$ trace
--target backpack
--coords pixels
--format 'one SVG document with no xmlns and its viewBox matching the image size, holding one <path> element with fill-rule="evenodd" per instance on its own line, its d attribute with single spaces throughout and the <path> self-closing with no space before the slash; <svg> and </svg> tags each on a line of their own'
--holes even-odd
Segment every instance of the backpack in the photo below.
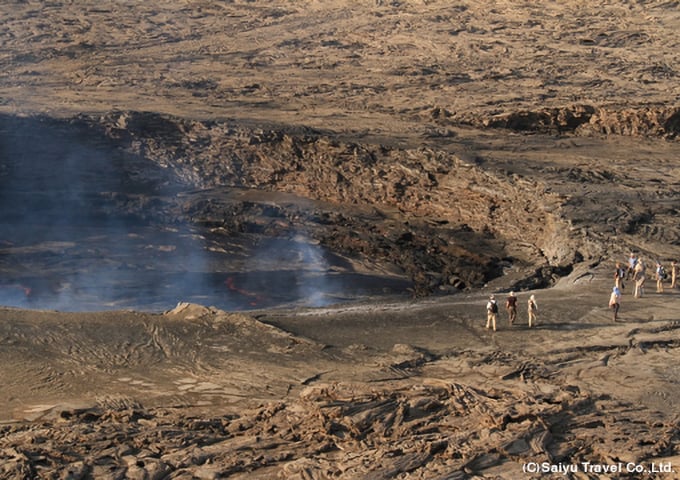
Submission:
<svg viewBox="0 0 680 480">
<path fill-rule="evenodd" d="M 498 313 L 498 307 L 496 302 L 491 302 L 491 312 L 494 313 Z"/>
</svg>

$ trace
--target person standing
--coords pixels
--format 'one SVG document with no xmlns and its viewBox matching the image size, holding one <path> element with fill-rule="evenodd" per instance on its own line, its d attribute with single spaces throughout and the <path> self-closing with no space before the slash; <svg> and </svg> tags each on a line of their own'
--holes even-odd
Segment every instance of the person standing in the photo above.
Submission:
<svg viewBox="0 0 680 480">
<path fill-rule="evenodd" d="M 634 297 L 639 298 L 643 297 L 644 293 L 644 286 L 646 279 L 646 273 L 644 264 L 642 259 L 638 259 L 634 271 L 633 281 L 635 282 L 635 286 Z"/>
<path fill-rule="evenodd" d="M 677 265 L 675 260 L 674 259 L 671 263 L 671 283 L 670 287 L 674 289 L 675 288 L 677 288 L 676 284 L 677 276 Z"/>
<path fill-rule="evenodd" d="M 494 331 L 496 331 L 496 322 L 498 311 L 498 306 L 494 295 L 491 295 L 487 304 L 487 316 L 486 329 L 489 329 L 492 324 L 492 326 Z"/>
<path fill-rule="evenodd" d="M 628 260 L 627 279 L 633 278 L 634 277 L 635 269 L 638 263 L 638 259 L 635 254 L 636 253 L 631 252 Z"/>
<path fill-rule="evenodd" d="M 664 291 L 663 281 L 666 275 L 665 270 L 663 266 L 660 262 L 656 263 L 655 277 L 656 281 L 656 293 L 663 293 Z"/>
<path fill-rule="evenodd" d="M 537 323 L 537 317 L 538 307 L 536 302 L 535 295 L 532 294 L 529 299 L 527 303 L 528 303 L 528 325 L 530 328 Z"/>
<path fill-rule="evenodd" d="M 620 300 L 621 296 L 620 294 L 620 290 L 615 286 L 612 291 L 609 301 L 609 307 L 613 313 L 613 321 L 617 323 L 618 317 L 618 313 L 620 306 Z"/>
<path fill-rule="evenodd" d="M 508 296 L 506 300 L 506 308 L 508 315 L 509 325 L 513 325 L 517 315 L 517 298 L 512 290 Z"/>
</svg>

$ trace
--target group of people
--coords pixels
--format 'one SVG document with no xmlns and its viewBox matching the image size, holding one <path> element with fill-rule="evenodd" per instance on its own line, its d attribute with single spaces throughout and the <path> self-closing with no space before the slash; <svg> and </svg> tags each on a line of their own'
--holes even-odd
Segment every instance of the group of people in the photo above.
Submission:
<svg viewBox="0 0 680 480">
<path fill-rule="evenodd" d="M 622 292 L 625 287 L 624 281 L 632 280 L 634 284 L 633 296 L 636 298 L 642 298 L 644 294 L 645 283 L 647 278 L 647 267 L 642 259 L 638 257 L 635 253 L 631 253 L 628 260 L 628 266 L 625 270 L 620 262 L 616 262 L 614 276 L 614 286 L 609 301 L 609 307 L 613 313 L 613 319 L 615 323 L 618 319 L 618 314 L 620 307 Z M 664 283 L 669 276 L 664 265 L 657 260 L 654 275 L 656 283 L 656 293 L 664 293 Z M 676 261 L 672 260 L 670 267 L 670 288 L 673 289 L 677 288 L 677 281 L 678 269 Z"/>
<path fill-rule="evenodd" d="M 497 320 L 499 309 L 495 295 L 491 295 L 487 303 L 487 319 L 486 328 L 488 329 L 492 328 L 496 332 L 497 326 Z M 513 325 L 517 317 L 517 296 L 511 291 L 506 299 L 505 308 L 508 314 L 508 320 L 510 325 Z M 527 301 L 528 325 L 530 328 L 536 324 L 537 318 L 538 307 L 536 302 L 535 295 L 532 294 Z"/>
<path fill-rule="evenodd" d="M 634 298 L 642 298 L 644 294 L 645 283 L 647 278 L 647 268 L 644 261 L 632 252 L 628 261 L 628 267 L 624 268 L 621 262 L 616 262 L 614 277 L 614 284 L 609 301 L 609 307 L 613 314 L 614 323 L 618 321 L 618 314 L 620 307 L 622 293 L 625 288 L 625 282 L 632 281 L 634 286 L 633 294 Z M 664 282 L 670 278 L 670 289 L 676 289 L 679 270 L 675 260 L 670 263 L 669 273 L 660 261 L 656 261 L 656 267 L 654 271 L 654 278 L 656 282 L 656 293 L 664 293 Z M 495 295 L 490 295 L 486 306 L 487 316 L 486 329 L 497 330 L 497 323 L 499 308 Z M 517 296 L 511 291 L 505 301 L 505 308 L 507 312 L 509 324 L 513 325 L 517 318 Z M 528 327 L 536 326 L 538 308 L 534 294 L 532 294 L 527 301 Z"/>
</svg>

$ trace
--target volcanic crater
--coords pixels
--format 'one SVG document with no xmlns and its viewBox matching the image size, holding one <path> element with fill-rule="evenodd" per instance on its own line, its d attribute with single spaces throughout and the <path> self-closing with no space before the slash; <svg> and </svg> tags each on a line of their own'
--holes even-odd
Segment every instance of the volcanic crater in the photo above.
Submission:
<svg viewBox="0 0 680 480">
<path fill-rule="evenodd" d="M 115 112 L 104 116 L 63 119 L 3 116 L 0 120 L 5 161 L 0 175 L 4 230 L 0 252 L 5 273 L 0 290 L 4 305 L 74 310 L 120 308 L 163 310 L 182 300 L 238 310 L 294 304 L 320 305 L 386 294 L 420 296 L 476 288 L 508 273 L 518 288 L 550 285 L 557 277 L 570 272 L 572 263 L 581 256 L 569 235 L 568 222 L 559 212 L 564 197 L 518 174 L 495 174 L 455 154 L 427 147 L 404 148 L 375 141 L 338 140 L 319 130 L 271 125 L 253 127 L 228 121 L 203 122 L 144 112 Z"/>
</svg>

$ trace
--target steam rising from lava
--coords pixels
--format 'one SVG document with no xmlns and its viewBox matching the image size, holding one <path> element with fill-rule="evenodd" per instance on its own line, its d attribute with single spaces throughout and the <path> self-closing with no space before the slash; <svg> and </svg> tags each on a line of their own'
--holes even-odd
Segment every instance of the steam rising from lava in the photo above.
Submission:
<svg viewBox="0 0 680 480">
<path fill-rule="evenodd" d="M 1 229 L 0 244 L 2 275 L 0 282 L 0 302 L 12 306 L 76 310 L 113 307 L 157 306 L 167 285 L 168 275 L 185 267 L 188 259 L 195 270 L 203 270 L 204 258 L 201 246 L 182 225 L 170 230 L 151 217 L 145 218 L 131 208 L 121 208 L 121 203 L 139 202 L 147 195 L 155 196 L 172 195 L 173 183 L 145 164 L 155 182 L 139 177 L 142 160 L 125 157 L 103 141 L 67 125 L 35 120 L 2 118 L 0 134 L 1 161 L 0 180 Z"/>
<path fill-rule="evenodd" d="M 371 283 L 349 270 L 342 272 L 337 267 L 342 261 L 301 235 L 291 239 L 249 234 L 215 235 L 209 229 L 186 221 L 182 215 L 181 192 L 195 187 L 182 184 L 172 173 L 143 158 L 124 153 L 111 144 L 109 139 L 98 137 L 83 127 L 54 120 L 0 117 L 0 304 L 26 308 L 55 309 L 73 311 L 130 308 L 149 310 L 166 310 L 182 300 L 231 309 L 261 308 L 288 303 L 320 305 L 331 300 L 341 300 L 345 293 L 358 294 Z"/>
</svg>

